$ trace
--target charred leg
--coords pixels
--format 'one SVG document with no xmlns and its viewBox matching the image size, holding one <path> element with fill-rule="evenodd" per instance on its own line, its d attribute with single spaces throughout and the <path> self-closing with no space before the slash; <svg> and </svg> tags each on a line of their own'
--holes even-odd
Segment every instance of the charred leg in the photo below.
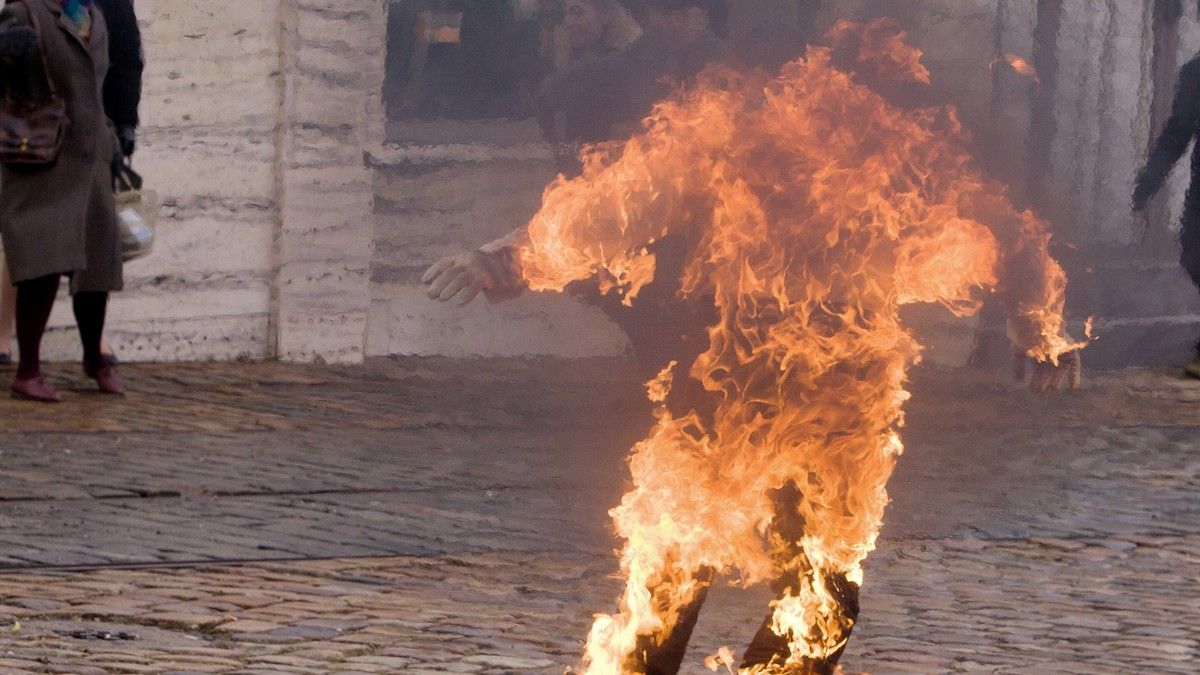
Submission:
<svg viewBox="0 0 1200 675">
<path fill-rule="evenodd" d="M 707 599 L 708 589 L 713 577 L 712 570 L 704 570 L 695 577 L 701 585 L 693 600 L 680 610 L 672 630 L 659 640 L 652 636 L 643 636 L 637 648 L 637 663 L 633 666 L 633 671 L 647 675 L 674 675 L 679 672 L 694 630 L 704 603 Z"/>
<path fill-rule="evenodd" d="M 799 587 L 813 571 L 807 561 L 799 544 L 804 534 L 804 522 L 797 509 L 802 495 L 795 484 L 789 484 L 774 494 L 776 517 L 772 524 L 772 537 L 780 551 L 784 570 L 771 586 L 779 598 Z M 803 659 L 786 667 L 786 672 L 801 675 L 827 675 L 835 672 L 859 613 L 859 588 L 843 575 L 824 575 L 824 585 L 833 595 L 839 610 L 838 634 L 825 636 L 823 642 L 842 644 L 839 649 L 821 659 Z M 769 666 L 783 667 L 792 655 L 787 637 L 779 635 L 772 629 L 773 614 L 769 612 L 744 655 L 741 668 L 746 669 Z"/>
</svg>

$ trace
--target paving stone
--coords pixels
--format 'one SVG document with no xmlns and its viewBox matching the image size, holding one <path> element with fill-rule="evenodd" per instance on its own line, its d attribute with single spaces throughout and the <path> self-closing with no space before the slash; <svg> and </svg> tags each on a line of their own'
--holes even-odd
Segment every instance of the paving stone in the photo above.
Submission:
<svg viewBox="0 0 1200 675">
<path fill-rule="evenodd" d="M 476 672 L 559 673 L 577 665 L 592 614 L 611 610 L 619 589 L 606 513 L 625 487 L 624 455 L 647 427 L 641 387 L 627 363 L 405 360 L 342 368 L 264 364 L 125 367 L 134 394 L 126 402 L 95 403 L 72 397 L 53 411 L 3 399 L 0 415 L 27 421 L 0 450 L 0 613 L 0 672 L 97 669 L 107 672 Z M 1200 470 L 1194 451 L 1200 420 L 1200 388 L 1151 370 L 1095 375 L 1079 396 L 1039 398 L 981 375 L 922 370 L 915 373 L 904 455 L 897 468 L 880 548 L 868 561 L 861 622 L 846 653 L 846 672 L 1189 673 L 1199 655 L 1200 579 Z M 683 672 L 701 674 L 703 658 L 726 644 L 738 651 L 768 609 L 769 591 L 714 588 Z M 155 569 L 113 569 L 112 562 L 176 563 Z M 137 639 L 100 639 L 123 632 Z"/>
</svg>

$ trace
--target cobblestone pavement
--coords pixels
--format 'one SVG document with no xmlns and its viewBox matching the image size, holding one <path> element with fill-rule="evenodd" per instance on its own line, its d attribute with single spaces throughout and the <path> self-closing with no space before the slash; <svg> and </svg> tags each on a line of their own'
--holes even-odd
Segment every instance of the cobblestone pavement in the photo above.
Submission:
<svg viewBox="0 0 1200 675">
<path fill-rule="evenodd" d="M 621 362 L 399 360 L 346 369 L 254 364 L 126 367 L 134 395 L 122 402 L 94 396 L 68 370 L 55 382 L 70 394 L 65 404 L 49 408 L 0 399 L 0 416 L 13 431 L 0 436 L 0 672 L 558 673 L 575 664 L 592 612 L 610 609 L 619 587 L 605 513 L 624 489 L 624 452 L 647 427 L 638 382 Z M 1080 395 L 1037 398 L 985 376 L 932 371 L 918 373 L 887 525 L 867 571 L 862 620 L 844 661 L 848 672 L 1197 673 L 1200 648 L 1200 387 L 1163 373 L 1140 371 L 1095 375 Z M 705 654 L 746 643 L 770 601 L 762 589 L 721 588 L 706 608 L 685 672 L 700 673 Z"/>
</svg>

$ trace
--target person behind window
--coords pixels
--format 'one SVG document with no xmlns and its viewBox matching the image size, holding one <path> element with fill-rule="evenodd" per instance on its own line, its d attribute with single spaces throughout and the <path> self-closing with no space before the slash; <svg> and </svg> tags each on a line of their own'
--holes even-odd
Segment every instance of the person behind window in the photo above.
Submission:
<svg viewBox="0 0 1200 675">
<path fill-rule="evenodd" d="M 43 166 L 4 166 L 0 173 L 0 226 L 11 276 L 17 287 L 17 333 L 21 359 L 11 387 L 15 397 L 44 402 L 60 401 L 60 395 L 43 379 L 40 364 L 40 345 L 63 275 L 70 276 L 74 310 L 83 346 L 85 374 L 94 379 L 102 393 L 123 394 L 125 389 L 115 367 L 105 361 L 100 347 L 109 295 L 124 285 L 112 180 L 114 163 L 119 156 L 119 144 L 103 108 L 101 89 L 109 64 L 107 27 L 103 15 L 87 0 L 9 0 L 0 13 L 0 43 L 19 44 L 20 48 L 0 49 L 0 67 L 8 95 L 44 101 L 48 82 L 52 81 L 69 120 L 56 162 Z"/>
<path fill-rule="evenodd" d="M 566 0 L 562 23 L 555 35 L 556 48 L 555 65 L 559 70 L 581 61 L 601 59 L 620 53 L 642 35 L 642 29 L 629 12 L 616 0 Z"/>
</svg>

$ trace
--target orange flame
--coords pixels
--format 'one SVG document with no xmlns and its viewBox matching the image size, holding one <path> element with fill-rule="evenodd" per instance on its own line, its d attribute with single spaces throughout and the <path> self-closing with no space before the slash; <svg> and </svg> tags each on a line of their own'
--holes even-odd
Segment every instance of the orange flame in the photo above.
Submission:
<svg viewBox="0 0 1200 675">
<path fill-rule="evenodd" d="M 1032 80 L 1035 84 L 1040 85 L 1041 83 L 1039 74 L 1037 70 L 1032 64 L 1022 57 L 1009 53 L 999 53 L 990 65 L 990 69 L 994 72 L 996 68 L 1002 64 L 1006 64 L 1016 73 Z"/>
<path fill-rule="evenodd" d="M 709 347 L 686 371 L 714 400 L 715 415 L 674 415 L 661 405 L 650 437 L 636 446 L 629 461 L 634 486 L 612 513 L 617 533 L 626 541 L 619 561 L 627 583 L 616 614 L 597 616 L 588 640 L 584 664 L 590 674 L 627 673 L 640 641 L 662 639 L 703 585 L 701 570 L 736 571 L 747 586 L 792 573 L 798 581 L 773 603 L 773 629 L 791 643 L 791 664 L 829 657 L 842 649 L 854 620 L 845 614 L 829 579 L 862 584 L 862 562 L 874 548 L 888 498 L 885 487 L 900 453 L 907 369 L 919 360 L 920 346 L 899 321 L 899 307 L 912 303 L 940 303 L 961 316 L 974 312 L 986 289 L 998 289 L 1007 300 L 1013 340 L 1037 360 L 1050 361 L 1079 346 L 1065 337 L 1062 314 L 1066 277 L 1047 252 L 1046 224 L 1011 207 L 1003 188 L 972 166 L 953 110 L 900 110 L 835 66 L 831 48 L 814 47 L 774 78 L 716 68 L 657 106 L 639 134 L 624 144 L 594 147 L 585 153 L 583 176 L 550 185 L 519 255 L 524 277 L 534 290 L 560 290 L 573 281 L 600 275 L 630 303 L 655 276 L 655 261 L 645 246 L 669 233 L 685 233 L 698 243 L 682 278 L 683 296 L 713 296 L 721 319 L 709 328 Z M 920 81 L 919 52 L 895 39 L 873 39 L 880 27 L 846 25 L 830 34 L 835 43 L 856 36 L 859 65 Z M 802 519 L 805 535 L 798 541 L 779 541 L 770 525 L 784 515 Z M 770 495 L 784 485 L 795 485 L 802 496 L 792 514 L 779 514 Z M 672 385 L 669 369 L 648 386 L 653 401 L 665 401 Z M 784 663 L 752 672 L 783 672 Z M 731 658 L 715 658 L 711 666 L 729 665 Z"/>
</svg>

